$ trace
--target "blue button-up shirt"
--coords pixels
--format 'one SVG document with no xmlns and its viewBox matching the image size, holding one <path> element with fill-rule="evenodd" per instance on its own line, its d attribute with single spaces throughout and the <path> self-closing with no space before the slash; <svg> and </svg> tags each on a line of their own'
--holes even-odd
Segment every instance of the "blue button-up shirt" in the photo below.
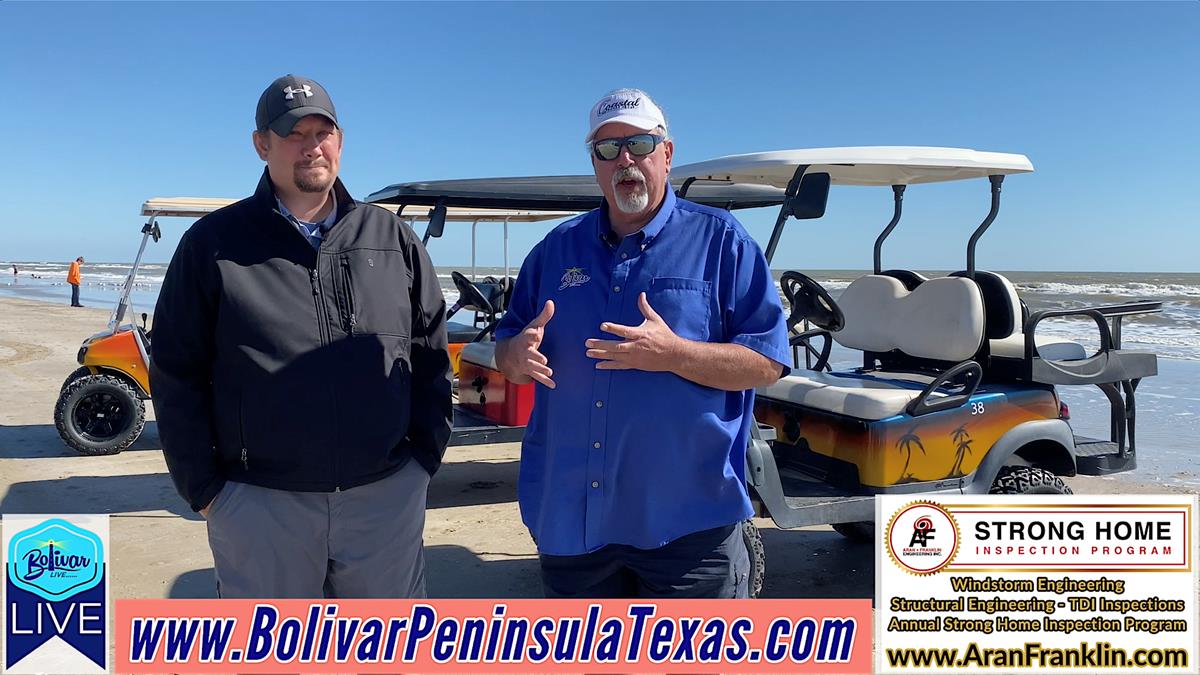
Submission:
<svg viewBox="0 0 1200 675">
<path fill-rule="evenodd" d="M 669 190 L 662 208 L 641 231 L 621 239 L 612 234 L 605 206 L 561 224 L 532 250 L 519 273 L 510 306 L 495 332 L 498 339 L 510 338 L 538 315 L 547 299 L 555 302 L 555 314 L 545 329 L 541 352 L 548 357 L 557 389 L 536 385 L 535 404 L 523 442 L 519 487 L 521 513 L 541 552 L 554 555 L 579 555 L 613 543 L 653 549 L 690 533 L 734 523 L 753 515 L 744 477 L 745 452 L 752 420 L 753 391 L 728 392 L 696 384 L 671 373 L 596 369 L 597 360 L 586 356 L 585 339 L 619 339 L 600 331 L 602 321 L 635 326 L 644 320 L 636 302 L 641 291 L 676 334 L 689 340 L 741 344 L 785 366 L 791 361 L 782 306 L 762 251 L 730 213 L 678 199 Z"/>
</svg>

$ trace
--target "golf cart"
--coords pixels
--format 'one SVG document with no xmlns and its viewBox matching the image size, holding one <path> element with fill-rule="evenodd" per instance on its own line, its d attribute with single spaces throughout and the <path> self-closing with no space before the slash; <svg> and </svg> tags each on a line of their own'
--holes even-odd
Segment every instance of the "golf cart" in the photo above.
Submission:
<svg viewBox="0 0 1200 675">
<path fill-rule="evenodd" d="M 161 239 L 158 217 L 199 217 L 234 202 L 228 199 L 180 198 L 159 198 L 146 201 L 140 214 L 150 218 L 142 228 L 140 246 L 106 329 L 84 340 L 76 359 L 81 366 L 64 380 L 55 408 L 54 421 L 59 434 L 68 446 L 84 455 L 105 455 L 118 453 L 132 445 L 140 435 L 144 427 L 145 401 L 151 397 L 148 368 L 151 334 L 145 327 L 146 313 L 142 313 L 142 325 L 138 327 L 132 316 L 130 298 L 148 241 Z"/>
<path fill-rule="evenodd" d="M 891 187 L 894 211 L 875 242 L 872 272 L 853 281 L 836 299 L 813 278 L 796 271 L 785 272 L 779 282 L 790 307 L 789 326 L 795 364 L 792 374 L 757 392 L 755 414 L 758 424 L 748 455 L 747 478 L 759 515 L 770 516 L 782 529 L 827 523 L 849 538 L 868 541 L 873 537 L 873 495 L 1070 493 L 1060 476 L 1111 474 L 1136 468 L 1135 392 L 1141 379 L 1158 373 L 1155 353 L 1121 349 L 1122 318 L 1161 311 L 1161 302 L 1142 302 L 1030 313 L 1005 276 L 976 267 L 977 244 L 998 214 L 1003 177 L 1033 171 L 1026 156 L 947 148 L 864 147 L 796 150 L 731 156 L 674 168 L 673 176 L 686 179 L 680 192 L 705 184 L 751 183 L 784 188 L 787 194 L 764 254 L 772 260 L 788 218 L 811 219 L 823 216 L 830 185 Z M 933 279 L 907 269 L 883 269 L 881 248 L 900 220 L 907 186 L 965 179 L 988 181 L 991 210 L 968 238 L 964 270 Z M 1111 435 L 1105 440 L 1076 436 L 1055 388 L 1060 385 L 1097 385 L 1111 404 Z M 1078 317 L 1094 322 L 1100 348 L 1091 353 L 1079 344 L 1036 334 L 1043 320 Z M 861 367 L 834 372 L 829 363 L 833 341 L 861 355 Z"/>
<path fill-rule="evenodd" d="M 69 375 L 63 383 L 55 409 L 55 424 L 61 437 L 69 447 L 85 455 L 116 454 L 132 445 L 140 435 L 144 425 L 145 401 L 152 397 L 148 373 L 151 333 L 145 326 L 147 315 L 143 312 L 141 327 L 134 322 L 130 298 L 147 245 L 152 239 L 155 243 L 162 237 L 158 219 L 162 217 L 198 218 L 233 203 L 233 198 L 151 198 L 142 205 L 141 214 L 150 218 L 143 227 L 140 246 L 106 329 L 84 340 L 76 358 L 81 366 Z M 410 226 L 433 217 L 437 219 L 439 229 L 446 220 L 471 222 L 500 218 L 523 220 L 567 217 L 571 213 L 535 214 L 466 208 L 452 208 L 433 213 L 407 214 L 403 216 Z M 452 357 L 467 342 L 477 337 L 480 329 L 464 326 L 451 337 L 459 342 L 450 346 Z"/>
<path fill-rule="evenodd" d="M 366 201 L 395 208 L 402 218 L 414 206 L 420 213 L 429 208 L 429 225 L 422 241 L 442 236 L 444 220 L 437 215 L 447 209 L 473 209 L 481 213 L 493 210 L 495 217 L 480 217 L 472 226 L 471 246 L 472 278 L 456 272 L 451 274 L 461 297 L 451 308 L 466 307 L 476 312 L 476 323 L 466 326 L 452 322 L 448 325 L 452 344 L 457 333 L 464 337 L 457 377 L 457 402 L 450 446 L 520 441 L 533 406 L 534 384 L 516 385 L 506 380 L 495 363 L 494 329 L 506 305 L 513 285 L 509 276 L 508 223 L 524 220 L 528 222 L 568 216 L 600 206 L 603 196 L 592 175 L 447 180 L 396 184 L 371 194 Z M 732 209 L 781 205 L 784 190 L 766 185 L 702 185 L 688 197 L 698 203 Z M 476 228 L 479 222 L 503 222 L 504 275 L 500 279 L 488 278 L 476 281 Z M 529 214 L 526 218 L 509 217 L 503 214 Z"/>
</svg>

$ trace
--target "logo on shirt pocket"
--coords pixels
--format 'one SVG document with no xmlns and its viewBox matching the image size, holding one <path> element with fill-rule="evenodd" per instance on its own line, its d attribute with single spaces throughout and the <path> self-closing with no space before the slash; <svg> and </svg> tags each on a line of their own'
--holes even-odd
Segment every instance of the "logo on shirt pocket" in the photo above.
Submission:
<svg viewBox="0 0 1200 675">
<path fill-rule="evenodd" d="M 592 279 L 581 267 L 572 267 L 566 269 L 560 281 L 559 292 L 567 288 L 581 286 Z"/>
</svg>

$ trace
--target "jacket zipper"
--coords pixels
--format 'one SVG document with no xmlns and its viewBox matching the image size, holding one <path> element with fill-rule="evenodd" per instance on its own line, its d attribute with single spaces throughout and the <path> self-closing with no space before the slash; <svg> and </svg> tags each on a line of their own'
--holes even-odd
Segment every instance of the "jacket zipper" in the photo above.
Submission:
<svg viewBox="0 0 1200 675">
<path fill-rule="evenodd" d="M 242 400 L 239 397 L 238 414 L 239 438 L 241 449 L 241 454 L 240 458 L 243 465 L 244 469 L 248 471 L 248 451 L 246 447 L 244 431 L 244 416 Z"/>
<path fill-rule="evenodd" d="M 351 268 L 349 258 L 341 258 L 342 274 L 348 313 L 348 320 L 346 329 L 348 334 L 354 334 L 357 323 L 355 301 L 353 289 Z"/>
<path fill-rule="evenodd" d="M 321 291 L 319 273 L 317 268 L 320 265 L 318 257 L 317 266 L 310 270 L 310 277 L 314 298 L 318 331 L 319 336 L 322 346 L 327 345 L 323 295 Z"/>
<path fill-rule="evenodd" d="M 319 333 L 322 347 L 328 345 L 332 340 L 326 333 L 331 329 L 326 325 L 327 313 L 324 306 L 323 294 L 321 290 L 319 273 L 320 257 L 318 252 L 316 265 L 310 272 L 310 278 L 312 283 Z M 340 472 L 336 451 L 333 455 L 333 474 L 335 483 L 339 482 L 338 476 Z M 336 398 L 334 398 L 334 411 L 335 419 L 337 418 L 336 403 Z M 334 491 L 340 491 L 340 487 L 336 487 Z"/>
</svg>

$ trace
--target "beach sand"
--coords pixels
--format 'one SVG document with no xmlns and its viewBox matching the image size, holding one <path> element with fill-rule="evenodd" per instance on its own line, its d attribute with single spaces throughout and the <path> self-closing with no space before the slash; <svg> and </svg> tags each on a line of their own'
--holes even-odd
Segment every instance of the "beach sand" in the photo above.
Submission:
<svg viewBox="0 0 1200 675">
<path fill-rule="evenodd" d="M 0 513 L 111 513 L 112 598 L 215 598 L 212 562 L 203 521 L 175 493 L 163 460 L 151 404 L 145 432 L 132 448 L 117 456 L 84 457 L 65 447 L 53 426 L 53 408 L 63 379 L 77 367 L 75 357 L 82 339 L 106 328 L 109 309 L 77 308 L 22 299 L 0 298 Z M 540 597 L 540 586 L 535 548 L 519 517 L 515 496 L 519 454 L 518 444 L 449 448 L 444 468 L 435 476 L 430 489 L 425 534 L 430 597 Z M 766 597 L 870 598 L 874 592 L 874 563 L 871 547 L 850 543 L 825 526 L 788 531 L 777 530 L 768 520 L 759 520 L 767 553 Z M 1105 494 L 1182 492 L 1181 488 L 1138 482 L 1136 473 L 1130 477 L 1069 479 L 1076 492 Z"/>
</svg>

